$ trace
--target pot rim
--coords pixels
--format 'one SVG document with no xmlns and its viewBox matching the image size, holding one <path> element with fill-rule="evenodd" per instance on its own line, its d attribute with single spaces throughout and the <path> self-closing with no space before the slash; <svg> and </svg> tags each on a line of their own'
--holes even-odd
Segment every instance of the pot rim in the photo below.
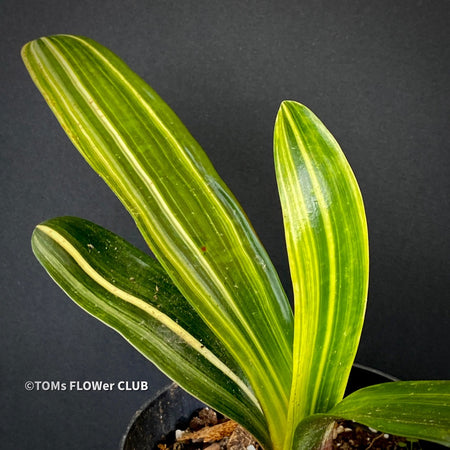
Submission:
<svg viewBox="0 0 450 450">
<path fill-rule="evenodd" d="M 356 363 L 354 363 L 353 366 L 354 367 L 361 369 L 365 371 L 370 372 L 374 374 L 379 375 L 388 379 L 392 381 L 400 381 L 400 379 L 392 375 L 386 373 L 382 371 L 362 364 Z"/>
<path fill-rule="evenodd" d="M 137 409 L 129 421 L 125 431 L 122 435 L 120 442 L 119 450 L 123 450 L 127 438 L 130 431 L 138 417 L 146 410 L 149 405 L 155 401 L 165 392 L 170 389 L 178 386 L 178 384 L 170 380 L 169 379 L 169 384 L 167 384 L 158 390 Z"/>
</svg>

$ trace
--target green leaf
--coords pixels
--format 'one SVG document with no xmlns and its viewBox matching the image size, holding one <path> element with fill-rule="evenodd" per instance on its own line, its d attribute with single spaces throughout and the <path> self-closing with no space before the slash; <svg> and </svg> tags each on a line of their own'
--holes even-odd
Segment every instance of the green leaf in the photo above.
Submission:
<svg viewBox="0 0 450 450">
<path fill-rule="evenodd" d="M 331 444 L 332 438 L 332 432 L 336 418 L 326 415 L 318 414 L 309 416 L 302 420 L 298 425 L 295 431 L 292 446 L 289 450 L 328 450 L 332 448 Z"/>
<path fill-rule="evenodd" d="M 86 220 L 69 217 L 63 217 L 46 221 L 38 226 L 33 234 L 32 245 L 36 256 L 52 277 L 78 305 L 100 320 L 113 328 L 178 384 L 206 403 L 239 422 L 246 427 L 263 442 L 268 442 L 267 426 L 257 401 L 245 377 L 227 351 L 173 284 L 158 262 L 111 232 Z"/>
<path fill-rule="evenodd" d="M 403 381 L 374 385 L 354 392 L 333 408 L 329 414 L 358 422 L 384 432 L 406 437 L 431 441 L 450 447 L 450 380 L 441 381 Z"/>
<path fill-rule="evenodd" d="M 373 428 L 381 432 L 404 437 L 414 440 L 418 439 L 432 441 L 450 447 L 450 381 L 413 381 L 385 383 L 364 388 L 355 392 L 347 397 L 326 414 L 317 414 L 309 416 L 300 422 L 295 432 L 292 449 L 297 450 L 309 449 L 314 450 L 329 449 L 332 437 L 330 433 L 336 420 L 343 419 L 351 420 Z"/>
<path fill-rule="evenodd" d="M 344 155 L 333 137 L 315 115 L 304 106 L 292 101 L 282 102 L 276 121 L 274 139 L 276 172 L 283 213 L 288 253 L 295 300 L 294 370 L 288 427 L 294 427 L 302 418 L 317 412 L 326 412 L 342 399 L 359 341 L 364 317 L 368 282 L 368 242 L 366 222 L 362 198 L 354 176 Z"/>
<path fill-rule="evenodd" d="M 204 152 L 176 116 L 154 91 L 115 55 L 102 46 L 87 38 L 63 35 L 43 38 L 27 44 L 22 51 L 24 61 L 33 79 L 72 141 L 89 163 L 104 179 L 127 208 L 150 247 L 177 287 L 211 329 L 222 341 L 245 372 L 268 419 L 268 425 L 274 442 L 282 441 L 292 374 L 293 318 L 291 308 L 272 264 L 240 206 L 215 171 Z"/>
</svg>

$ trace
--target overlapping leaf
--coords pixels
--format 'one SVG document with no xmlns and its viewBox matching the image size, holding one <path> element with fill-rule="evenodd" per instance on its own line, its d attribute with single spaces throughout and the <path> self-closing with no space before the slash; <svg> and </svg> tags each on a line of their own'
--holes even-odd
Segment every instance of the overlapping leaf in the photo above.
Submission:
<svg viewBox="0 0 450 450">
<path fill-rule="evenodd" d="M 332 448 L 332 433 L 336 418 L 336 417 L 323 414 L 315 414 L 307 417 L 300 422 L 295 430 L 292 446 L 291 445 L 290 450 L 328 450 Z"/>
<path fill-rule="evenodd" d="M 365 215 L 361 196 L 354 176 L 346 159 L 335 140 L 315 115 L 304 106 L 292 101 L 282 103 L 276 122 L 274 139 L 276 172 L 285 226 L 286 238 L 295 302 L 294 372 L 290 408 L 289 426 L 295 427 L 299 420 L 310 414 L 327 411 L 342 399 L 359 341 L 364 316 L 368 281 L 368 242 Z"/>
<path fill-rule="evenodd" d="M 52 277 L 79 306 L 119 332 L 135 347 L 170 377 L 201 400 L 243 424 L 264 442 L 268 441 L 266 424 L 254 395 L 239 367 L 224 347 L 180 293 L 157 261 L 134 247 L 116 235 L 88 221 L 71 217 L 63 217 L 50 220 L 38 226 L 33 234 L 32 243 L 35 254 Z"/>
<path fill-rule="evenodd" d="M 449 444 L 448 382 L 395 383 L 361 390 L 334 406 L 341 400 L 358 344 L 363 321 L 368 279 L 368 248 L 366 223 L 361 195 L 352 172 L 336 141 L 312 112 L 296 102 L 283 102 L 275 126 L 275 159 L 295 300 L 295 333 L 292 312 L 272 264 L 236 200 L 218 176 L 204 152 L 167 105 L 157 94 L 110 51 L 89 39 L 65 35 L 39 39 L 24 46 L 22 54 L 30 74 L 76 147 L 126 206 L 161 265 L 110 232 L 81 219 L 59 217 L 38 226 L 33 236 L 33 250 L 51 275 L 80 306 L 115 329 L 184 388 L 247 427 L 267 449 L 307 448 L 321 441 L 334 416 L 353 419 L 385 431 Z"/>
<path fill-rule="evenodd" d="M 269 428 L 276 441 L 282 439 L 282 429 L 285 421 L 292 373 L 293 322 L 291 309 L 272 264 L 239 205 L 216 173 L 207 157 L 176 116 L 155 92 L 110 51 L 90 39 L 71 36 L 54 36 L 33 41 L 24 47 L 22 54 L 30 74 L 69 136 L 88 162 L 105 180 L 128 209 L 153 252 L 184 296 L 218 337 L 222 339 L 227 348 L 246 373 L 265 412 L 270 412 Z"/>
</svg>

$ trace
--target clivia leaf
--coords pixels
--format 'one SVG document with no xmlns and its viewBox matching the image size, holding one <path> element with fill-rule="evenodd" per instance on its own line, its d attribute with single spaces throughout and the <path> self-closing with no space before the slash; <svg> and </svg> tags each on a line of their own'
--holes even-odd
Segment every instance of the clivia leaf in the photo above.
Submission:
<svg viewBox="0 0 450 450">
<path fill-rule="evenodd" d="M 113 53 L 90 39 L 65 35 L 42 38 L 27 44 L 22 51 L 22 56 L 33 79 L 74 144 L 90 164 L 104 179 L 129 211 L 152 251 L 180 291 L 214 333 L 221 340 L 245 373 L 268 420 L 268 428 L 278 446 L 283 439 L 292 374 L 293 315 L 288 300 L 270 260 L 238 203 L 219 177 L 204 152 L 176 116 L 154 91 Z"/>
<path fill-rule="evenodd" d="M 434 381 L 405 381 L 384 383 L 364 388 L 352 393 L 327 413 L 310 415 L 299 423 L 295 431 L 292 450 L 323 450 L 331 448 L 332 436 L 330 432 L 336 420 L 342 419 L 351 420 L 375 429 L 380 432 L 404 437 L 415 440 L 419 439 L 434 442 L 450 448 L 450 381 L 446 380 Z"/>
<path fill-rule="evenodd" d="M 88 312 L 117 331 L 145 356 L 157 365 L 161 370 L 196 397 L 247 427 L 262 442 L 268 442 L 267 426 L 258 403 L 244 376 L 229 353 L 211 332 L 188 302 L 184 299 L 158 262 L 108 230 L 82 219 L 71 217 L 62 217 L 49 220 L 37 226 L 32 236 L 32 245 L 36 256 L 52 277 L 75 302 Z"/>
<path fill-rule="evenodd" d="M 307 417 L 300 422 L 295 430 L 292 446 L 289 448 L 292 450 L 330 450 L 332 447 L 332 433 L 336 419 L 335 417 L 322 414 L 315 414 Z"/>
<path fill-rule="evenodd" d="M 361 389 L 349 395 L 331 410 L 329 414 L 358 422 L 383 432 L 406 437 L 431 441 L 450 447 L 450 380 L 445 380 L 425 381 L 403 381 L 379 384 Z"/>
<path fill-rule="evenodd" d="M 306 416 L 319 412 L 326 412 L 342 399 L 360 338 L 365 309 L 368 284 L 368 236 L 363 203 L 357 183 L 349 165 L 337 142 L 316 116 L 307 107 L 292 101 L 282 102 L 276 121 L 274 141 L 276 173 L 282 207 L 295 304 L 294 360 L 293 379 L 288 426 L 295 428 L 298 422 Z"/>
<path fill-rule="evenodd" d="M 172 111 L 155 92 L 111 52 L 88 38 L 63 35 L 39 39 L 24 46 L 22 54 L 31 76 L 76 147 L 113 190 L 131 214 L 159 263 L 108 231 L 82 219 L 57 218 L 37 226 L 32 241 L 35 254 L 53 278 L 79 305 L 123 335 L 127 340 L 188 391 L 248 428 L 267 450 L 313 448 L 326 437 L 333 416 L 352 419 L 390 433 L 449 443 L 449 382 L 416 382 L 388 384 L 360 390 L 341 402 L 362 329 L 368 281 L 368 243 L 364 207 L 354 175 L 336 141 L 312 112 L 296 102 L 283 102 L 277 118 L 274 137 L 276 170 L 282 207 L 295 300 L 296 322 L 277 274 L 239 204 L 217 174 L 206 155 Z"/>
</svg>

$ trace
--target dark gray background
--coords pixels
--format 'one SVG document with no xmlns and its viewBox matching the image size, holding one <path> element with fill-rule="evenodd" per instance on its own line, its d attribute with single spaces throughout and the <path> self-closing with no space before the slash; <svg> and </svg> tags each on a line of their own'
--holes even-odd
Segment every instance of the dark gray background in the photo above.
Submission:
<svg viewBox="0 0 450 450">
<path fill-rule="evenodd" d="M 57 215 L 76 215 L 93 220 L 145 248 L 129 216 L 109 190 L 72 147 L 29 78 L 19 56 L 21 46 L 29 40 L 48 34 L 65 33 L 87 35 L 112 49 L 159 92 L 198 139 L 247 212 L 288 288 L 289 280 L 272 158 L 272 134 L 275 115 L 282 99 L 293 99 L 306 104 L 321 118 L 341 144 L 357 176 L 365 201 L 370 232 L 371 275 L 368 311 L 357 361 L 408 379 L 449 378 L 448 350 L 449 234 L 449 161 L 448 138 L 449 100 L 448 1 L 227 1 L 67 1 L 63 0 L 31 1 L 2 0 L 0 4 L 1 122 L 1 204 L 2 218 L 1 373 L 2 449 L 115 449 L 133 411 L 150 395 L 168 381 L 117 334 L 80 310 L 53 284 L 33 256 L 28 242 L 35 224 Z M 147 392 L 28 392 L 23 388 L 26 380 L 87 380 L 120 381 L 148 380 L 152 388 Z"/>
</svg>

